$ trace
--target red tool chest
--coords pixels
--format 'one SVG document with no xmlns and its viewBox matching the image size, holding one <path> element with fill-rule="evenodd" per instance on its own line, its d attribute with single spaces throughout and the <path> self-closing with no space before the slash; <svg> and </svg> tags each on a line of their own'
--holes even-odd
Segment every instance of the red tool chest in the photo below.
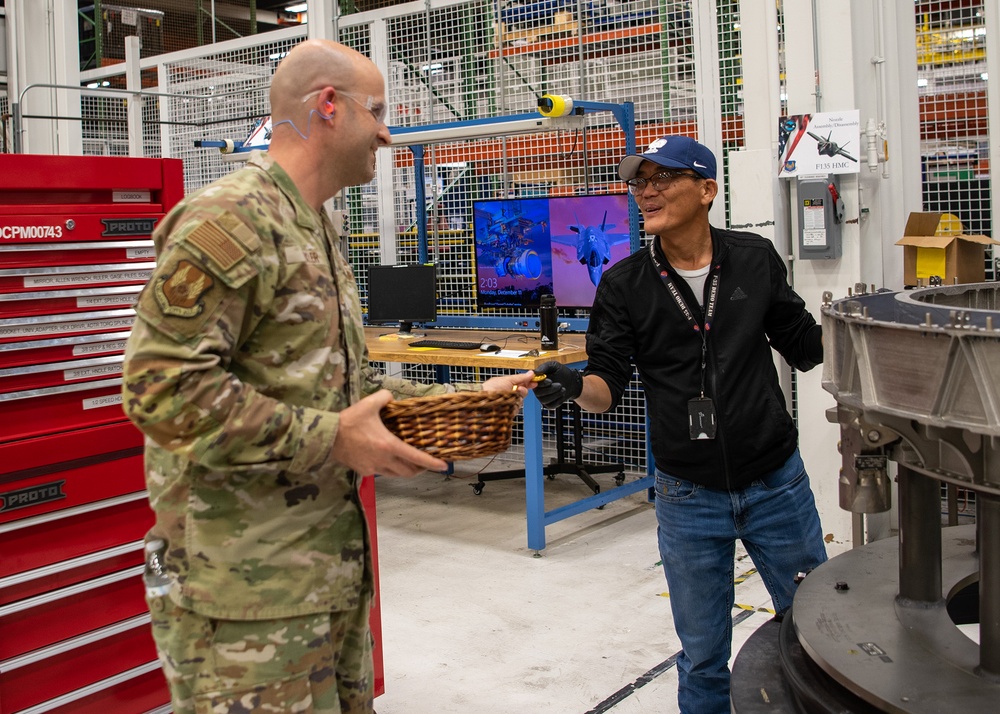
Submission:
<svg viewBox="0 0 1000 714">
<path fill-rule="evenodd" d="M 151 638 L 142 582 L 143 538 L 154 519 L 147 502 L 142 464 L 142 436 L 123 415 L 120 393 L 122 357 L 135 314 L 132 305 L 156 263 L 151 232 L 184 193 L 180 160 L 22 155 L 0 155 L 0 714 L 30 711 L 126 714 L 169 710 L 169 696 Z M 370 622 L 375 636 L 375 692 L 384 693 L 378 587 Z M 375 546 L 375 496 L 372 476 L 365 479 L 361 491 Z"/>
<path fill-rule="evenodd" d="M 141 434 L 125 419 L 120 396 L 122 354 L 134 317 L 132 305 L 155 265 L 151 232 L 183 194 L 182 166 L 179 160 L 23 155 L 0 155 L 0 714 L 28 711 L 140 713 L 170 704 L 150 633 L 142 583 L 143 537 L 153 521 L 144 485 Z"/>
</svg>

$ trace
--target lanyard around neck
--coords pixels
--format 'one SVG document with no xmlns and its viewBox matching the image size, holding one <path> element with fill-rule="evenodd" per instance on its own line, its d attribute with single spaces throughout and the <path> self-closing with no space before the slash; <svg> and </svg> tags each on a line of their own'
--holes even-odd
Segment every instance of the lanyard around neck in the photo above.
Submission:
<svg viewBox="0 0 1000 714">
<path fill-rule="evenodd" d="M 650 257 L 662 280 L 665 287 L 692 328 L 700 335 L 702 343 L 701 360 L 701 396 L 704 398 L 707 361 L 707 335 L 711 328 L 717 303 L 720 274 L 720 264 L 714 264 L 711 268 L 711 280 L 708 298 L 705 307 L 703 325 L 697 318 L 686 302 L 666 267 L 658 258 L 655 251 L 655 242 L 651 242 L 649 246 Z"/>
</svg>

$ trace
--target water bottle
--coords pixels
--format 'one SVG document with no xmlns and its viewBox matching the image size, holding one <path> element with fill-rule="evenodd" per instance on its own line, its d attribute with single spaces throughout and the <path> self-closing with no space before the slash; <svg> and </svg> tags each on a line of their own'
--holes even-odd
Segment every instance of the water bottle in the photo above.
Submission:
<svg viewBox="0 0 1000 714">
<path fill-rule="evenodd" d="M 172 581 L 165 568 L 163 562 L 166 548 L 166 544 L 164 540 L 158 538 L 149 540 L 145 545 L 145 566 L 143 578 L 146 589 L 147 597 L 158 597 L 166 595 L 169 591 Z"/>
<path fill-rule="evenodd" d="M 556 303 L 554 295 L 547 294 L 541 296 L 539 312 L 540 342 L 542 350 L 554 350 L 558 348 L 558 317 Z"/>
</svg>

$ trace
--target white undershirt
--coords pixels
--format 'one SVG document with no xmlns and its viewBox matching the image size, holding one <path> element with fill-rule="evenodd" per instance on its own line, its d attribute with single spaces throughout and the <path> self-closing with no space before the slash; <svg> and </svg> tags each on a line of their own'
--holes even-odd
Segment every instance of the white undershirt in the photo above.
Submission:
<svg viewBox="0 0 1000 714">
<path fill-rule="evenodd" d="M 700 307 L 703 305 L 703 297 L 705 281 L 710 269 L 711 263 L 701 268 L 694 270 L 683 270 L 675 267 L 676 272 L 685 280 L 692 290 L 697 300 Z"/>
</svg>

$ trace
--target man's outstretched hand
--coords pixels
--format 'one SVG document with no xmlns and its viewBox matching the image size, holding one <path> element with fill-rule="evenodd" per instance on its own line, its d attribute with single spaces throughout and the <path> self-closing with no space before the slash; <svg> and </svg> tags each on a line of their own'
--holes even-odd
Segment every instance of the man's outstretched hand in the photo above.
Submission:
<svg viewBox="0 0 1000 714">
<path fill-rule="evenodd" d="M 568 401 L 574 400 L 581 395 L 583 388 L 583 376 L 581 372 L 553 360 L 542 364 L 534 371 L 535 375 L 543 375 L 547 378 L 537 384 L 534 390 L 535 395 L 543 406 L 553 410 Z"/>
</svg>

